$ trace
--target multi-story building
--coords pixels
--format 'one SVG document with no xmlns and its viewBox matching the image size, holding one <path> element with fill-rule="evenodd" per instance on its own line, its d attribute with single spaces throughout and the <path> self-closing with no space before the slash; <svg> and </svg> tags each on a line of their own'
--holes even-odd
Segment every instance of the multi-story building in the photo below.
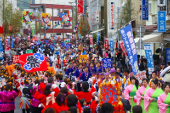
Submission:
<svg viewBox="0 0 170 113">
<path fill-rule="evenodd" d="M 69 34 L 71 37 L 72 33 L 72 26 L 64 25 L 62 27 L 61 22 L 61 20 L 59 16 L 59 12 L 63 12 L 63 11 L 68 14 L 69 12 L 69 18 L 72 25 L 72 5 L 69 4 L 70 0 L 64 0 L 61 2 L 54 0 L 46 1 L 48 0 L 35 0 L 35 4 L 30 4 L 30 8 L 34 9 L 33 13 L 37 11 L 36 10 L 40 11 L 37 13 L 50 13 L 51 15 L 51 24 L 50 26 L 49 24 L 47 29 L 43 29 L 41 26 L 42 29 L 38 32 L 36 32 L 37 35 L 42 38 L 44 37 L 44 35 L 48 38 L 57 36 L 62 38 L 66 38 Z M 27 34 L 28 33 L 28 29 L 26 29 L 28 28 L 24 29 L 24 34 Z M 30 23 L 33 24 L 34 24 L 34 22 Z M 43 10 L 38 10 L 41 9 Z"/>
</svg>

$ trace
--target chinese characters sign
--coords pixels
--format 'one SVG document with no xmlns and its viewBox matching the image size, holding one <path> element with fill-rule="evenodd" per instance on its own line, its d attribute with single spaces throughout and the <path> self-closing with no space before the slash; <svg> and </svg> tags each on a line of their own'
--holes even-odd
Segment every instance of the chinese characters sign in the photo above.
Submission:
<svg viewBox="0 0 170 113">
<path fill-rule="evenodd" d="M 159 11 L 158 14 L 158 32 L 166 32 L 166 11 Z"/>
<path fill-rule="evenodd" d="M 87 55 L 80 55 L 80 56 L 79 60 L 80 58 L 79 62 L 81 63 L 85 63 L 86 62 L 88 58 L 87 59 Z"/>
<path fill-rule="evenodd" d="M 127 54 L 128 52 L 129 62 L 130 64 L 134 75 L 138 72 L 139 68 L 138 70 L 137 54 L 137 53 L 134 40 L 132 32 L 131 25 L 127 25 L 127 26 L 121 29 L 120 28 L 120 33 L 124 42 L 124 44 L 126 48 Z"/>
<path fill-rule="evenodd" d="M 13 63 L 19 63 L 19 55 L 13 55 Z"/>
<path fill-rule="evenodd" d="M 170 48 L 166 48 L 165 50 L 166 54 L 166 63 L 170 62 Z"/>
<path fill-rule="evenodd" d="M 83 0 L 78 0 L 78 15 L 84 14 L 83 13 Z"/>
<path fill-rule="evenodd" d="M 19 58 L 20 63 L 24 69 L 25 71 L 29 72 L 42 71 L 46 71 L 47 69 L 47 63 L 45 58 L 42 54 L 36 53 L 32 53 L 28 54 L 20 55 Z"/>
<path fill-rule="evenodd" d="M 112 58 L 105 58 L 107 59 L 102 59 L 103 68 L 112 68 Z"/>
<path fill-rule="evenodd" d="M 120 47 L 125 56 L 127 56 L 127 54 L 126 50 L 124 46 L 124 42 L 121 40 L 120 42 L 119 40 Z"/>
<path fill-rule="evenodd" d="M 114 48 L 114 43 L 113 39 L 110 39 L 110 49 L 112 53 Z"/>
<path fill-rule="evenodd" d="M 9 53 L 9 39 L 7 38 L 5 38 L 5 53 Z"/>
<path fill-rule="evenodd" d="M 105 37 L 105 47 L 108 51 L 109 45 L 108 37 Z"/>
<path fill-rule="evenodd" d="M 101 105 L 105 103 L 109 103 L 113 105 L 119 104 L 118 103 L 118 96 L 116 88 L 117 89 L 114 85 L 113 87 L 110 83 L 110 85 L 102 85 L 100 88 L 101 93 L 100 91 L 99 105 Z"/>
<path fill-rule="evenodd" d="M 142 0 L 142 20 L 148 20 L 148 7 L 149 3 L 148 0 Z"/>
<path fill-rule="evenodd" d="M 138 83 L 142 83 L 142 79 L 146 78 L 146 71 L 140 71 L 135 75 L 136 79 L 140 82 Z"/>
<path fill-rule="evenodd" d="M 110 16 L 110 29 L 114 29 L 114 2 L 111 2 L 110 5 L 110 12 L 109 10 Z"/>
<path fill-rule="evenodd" d="M 152 54 L 151 45 L 144 45 L 144 48 L 146 56 L 148 67 L 149 74 L 153 74 L 152 73 L 154 70 L 153 58 Z"/>
</svg>

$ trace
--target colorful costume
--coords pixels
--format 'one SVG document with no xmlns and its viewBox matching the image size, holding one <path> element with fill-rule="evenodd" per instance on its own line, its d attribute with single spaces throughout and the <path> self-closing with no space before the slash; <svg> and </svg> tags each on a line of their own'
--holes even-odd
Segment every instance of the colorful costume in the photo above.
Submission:
<svg viewBox="0 0 170 113">
<path fill-rule="evenodd" d="M 83 72 L 80 77 L 80 80 L 87 81 L 88 81 L 88 79 L 92 76 L 90 72 L 84 73 L 86 72 Z"/>
<path fill-rule="evenodd" d="M 147 89 L 151 88 L 148 86 L 146 88 L 143 86 L 142 86 L 137 90 L 136 95 L 137 105 L 140 105 L 142 107 L 143 111 L 143 113 L 146 113 L 144 109 L 144 99 L 141 97 L 144 97 L 144 95 Z"/>
<path fill-rule="evenodd" d="M 169 92 L 166 96 L 165 92 L 159 96 L 157 102 L 159 109 L 159 113 L 170 113 L 170 106 L 168 108 L 167 105 L 170 105 L 170 93 Z"/>
<path fill-rule="evenodd" d="M 157 98 L 163 93 L 162 90 L 158 89 L 160 88 L 152 89 L 154 88 L 149 88 L 146 92 L 144 96 L 144 104 L 145 112 L 150 113 L 159 113 L 157 102 Z M 152 101 L 150 100 L 150 98 L 154 98 L 156 100 Z"/>
<path fill-rule="evenodd" d="M 20 108 L 23 109 L 30 109 L 30 104 L 31 94 L 28 94 L 31 92 L 26 92 L 26 93 L 22 91 L 25 89 L 28 91 L 30 89 L 26 86 L 22 87 L 24 88 L 21 88 L 20 92 L 21 91 L 20 105 Z"/>
<path fill-rule="evenodd" d="M 134 102 L 134 98 L 136 94 L 137 89 L 138 88 L 134 85 L 131 84 L 127 86 L 124 91 L 125 99 L 129 100 L 130 104 L 131 104 L 131 108 L 137 104 Z M 133 97 L 133 99 L 130 99 L 130 97 Z"/>
<path fill-rule="evenodd" d="M 8 112 L 14 109 L 13 108 L 13 107 L 15 103 L 10 100 L 14 100 L 16 98 L 17 94 L 14 90 L 12 91 L 4 91 L 6 90 L 0 92 L 0 112 Z"/>
</svg>

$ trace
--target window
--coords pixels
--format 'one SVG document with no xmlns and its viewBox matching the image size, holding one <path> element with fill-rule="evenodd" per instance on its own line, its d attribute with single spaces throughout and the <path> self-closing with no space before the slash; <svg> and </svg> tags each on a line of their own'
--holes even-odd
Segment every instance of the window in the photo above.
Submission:
<svg viewBox="0 0 170 113">
<path fill-rule="evenodd" d="M 149 14 L 152 14 L 152 5 L 153 4 L 149 3 Z"/>
</svg>

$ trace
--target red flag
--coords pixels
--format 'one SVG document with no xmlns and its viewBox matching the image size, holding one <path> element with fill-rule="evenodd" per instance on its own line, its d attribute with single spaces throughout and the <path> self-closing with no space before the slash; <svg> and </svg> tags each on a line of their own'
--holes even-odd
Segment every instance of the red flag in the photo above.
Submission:
<svg viewBox="0 0 170 113">
<path fill-rule="evenodd" d="M 123 52 L 125 56 L 128 56 L 126 50 L 124 46 L 124 42 L 121 40 L 120 42 L 119 40 L 120 47 Z"/>
<path fill-rule="evenodd" d="M 108 37 L 105 37 L 105 47 L 108 51 L 109 48 L 109 44 Z"/>
<path fill-rule="evenodd" d="M 13 55 L 13 63 L 19 63 L 19 55 Z"/>
<path fill-rule="evenodd" d="M 47 69 L 47 63 L 45 58 L 42 54 L 36 53 L 32 53 L 28 54 L 20 55 L 19 60 L 20 64 L 21 64 L 25 71 L 29 72 L 42 71 L 46 71 Z"/>
</svg>

